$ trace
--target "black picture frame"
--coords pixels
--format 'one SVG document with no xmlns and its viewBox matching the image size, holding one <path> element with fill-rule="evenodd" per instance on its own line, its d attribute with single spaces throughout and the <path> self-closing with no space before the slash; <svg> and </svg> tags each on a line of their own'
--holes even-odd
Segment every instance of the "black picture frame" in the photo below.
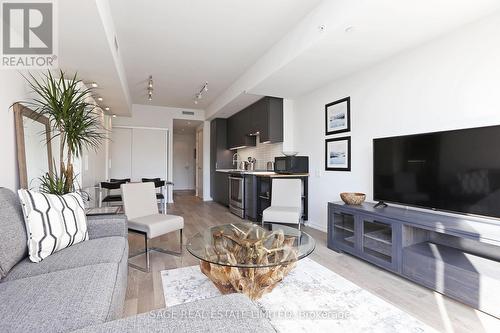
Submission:
<svg viewBox="0 0 500 333">
<path fill-rule="evenodd" d="M 326 135 L 338 134 L 339 133 L 349 132 L 351 129 L 350 122 L 351 124 L 350 117 L 350 96 L 325 105 L 325 131 Z M 346 121 L 345 127 L 341 128 L 337 130 L 333 129 L 333 130 L 329 128 L 329 112 L 330 112 L 329 108 L 331 108 L 334 106 L 340 104 L 344 104 L 342 103 L 346 103 L 345 107 L 346 112 L 345 117 L 347 118 Z"/>
<path fill-rule="evenodd" d="M 325 139 L 325 170 L 328 171 L 351 171 L 351 139 L 350 135 L 345 137 Z M 340 166 L 336 167 L 329 163 L 329 143 L 334 142 L 339 142 L 344 140 L 346 145 L 345 149 L 346 157 L 345 156 L 346 160 L 345 166 Z"/>
</svg>

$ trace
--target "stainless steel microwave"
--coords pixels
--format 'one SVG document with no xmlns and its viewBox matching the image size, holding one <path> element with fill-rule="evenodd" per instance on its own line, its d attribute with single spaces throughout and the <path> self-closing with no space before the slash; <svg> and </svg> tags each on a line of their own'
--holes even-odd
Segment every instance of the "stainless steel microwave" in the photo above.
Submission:
<svg viewBox="0 0 500 333">
<path fill-rule="evenodd" d="M 295 174 L 300 173 L 309 173 L 308 156 L 282 156 L 280 157 L 275 157 L 274 170 L 277 173 Z"/>
</svg>

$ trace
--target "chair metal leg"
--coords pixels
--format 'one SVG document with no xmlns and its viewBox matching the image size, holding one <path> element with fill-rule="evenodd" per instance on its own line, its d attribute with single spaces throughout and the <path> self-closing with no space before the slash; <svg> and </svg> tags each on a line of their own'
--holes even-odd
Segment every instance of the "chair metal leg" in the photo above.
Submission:
<svg viewBox="0 0 500 333">
<path fill-rule="evenodd" d="M 129 229 L 130 232 L 138 233 L 139 234 L 144 235 L 144 242 L 145 246 L 143 251 L 140 251 L 129 256 L 129 259 L 145 254 L 146 256 L 146 268 L 139 266 L 129 262 L 128 265 L 133 268 L 137 269 L 143 272 L 150 273 L 150 252 L 153 251 L 172 255 L 177 256 L 181 256 L 183 248 L 182 235 L 182 229 L 180 229 L 180 251 L 178 252 L 168 250 L 160 248 L 154 247 L 149 248 L 148 241 L 147 233 L 140 231 Z"/>
<path fill-rule="evenodd" d="M 183 247 L 183 229 L 180 229 L 180 253 L 182 253 Z"/>
<path fill-rule="evenodd" d="M 149 273 L 150 269 L 150 258 L 149 254 L 150 250 L 148 244 L 148 242 L 147 233 L 145 233 L 129 229 L 129 231 L 130 231 L 144 235 L 144 250 L 138 252 L 133 254 L 134 255 L 129 255 L 129 259 L 145 254 L 146 254 L 146 268 L 139 266 L 129 262 L 128 265 L 133 268 L 137 269 L 143 272 Z"/>
<path fill-rule="evenodd" d="M 145 239 L 145 243 L 146 259 L 146 268 L 149 273 L 150 267 L 150 258 L 149 251 L 150 253 L 148 246 L 148 239 L 146 234 Z"/>
<path fill-rule="evenodd" d="M 182 235 L 183 229 L 179 229 L 180 235 L 180 241 L 179 239 L 180 245 L 180 251 L 178 252 L 173 251 L 155 247 L 154 247 L 149 250 L 154 250 L 154 251 L 172 255 L 177 256 L 181 256 L 182 254 L 183 247 L 181 246 L 183 245 L 182 238 L 183 238 Z"/>
</svg>

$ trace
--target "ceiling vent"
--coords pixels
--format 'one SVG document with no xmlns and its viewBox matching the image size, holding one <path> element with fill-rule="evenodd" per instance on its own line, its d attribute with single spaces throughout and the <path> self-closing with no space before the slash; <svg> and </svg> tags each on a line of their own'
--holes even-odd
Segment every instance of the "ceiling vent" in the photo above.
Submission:
<svg viewBox="0 0 500 333">
<path fill-rule="evenodd" d="M 182 111 L 183 116 L 184 115 L 187 115 L 194 116 L 195 113 L 192 111 Z"/>
</svg>

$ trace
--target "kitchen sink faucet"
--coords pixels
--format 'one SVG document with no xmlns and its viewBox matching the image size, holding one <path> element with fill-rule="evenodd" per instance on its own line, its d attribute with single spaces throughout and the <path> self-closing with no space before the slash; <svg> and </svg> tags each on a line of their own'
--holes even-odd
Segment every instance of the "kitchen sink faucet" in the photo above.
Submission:
<svg viewBox="0 0 500 333">
<path fill-rule="evenodd" d="M 238 168 L 238 161 L 240 158 L 239 154 L 238 153 L 234 153 L 236 154 L 233 154 L 232 161 L 233 167 Z"/>
</svg>

